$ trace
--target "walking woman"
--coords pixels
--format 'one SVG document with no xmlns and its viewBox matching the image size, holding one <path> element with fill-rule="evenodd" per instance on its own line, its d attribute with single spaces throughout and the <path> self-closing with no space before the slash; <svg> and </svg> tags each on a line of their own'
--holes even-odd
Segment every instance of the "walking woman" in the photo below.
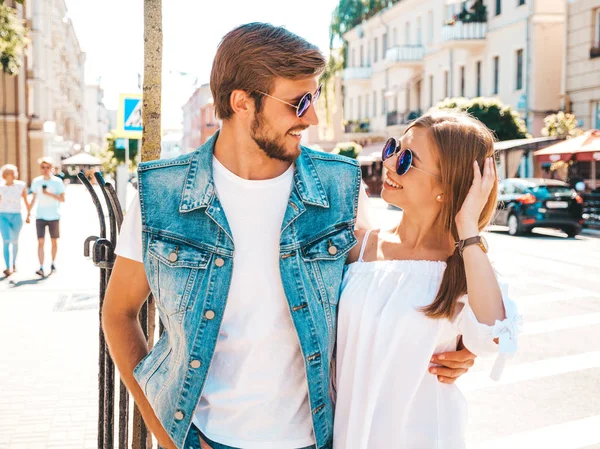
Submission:
<svg viewBox="0 0 600 449">
<path fill-rule="evenodd" d="M 0 168 L 0 172 L 3 182 L 0 186 L 0 233 L 3 244 L 3 255 L 6 268 L 3 272 L 6 278 L 16 271 L 16 262 L 18 251 L 18 239 L 20 231 L 22 227 L 22 198 L 27 210 L 27 215 L 26 222 L 30 223 L 30 204 L 27 197 L 26 184 L 18 179 L 18 171 L 16 166 L 8 164 Z M 11 247 L 12 249 L 12 259 L 11 256 Z"/>
<path fill-rule="evenodd" d="M 492 219 L 496 204 L 497 178 L 493 156 L 493 135 L 483 124 L 465 114 L 441 112 L 423 116 L 411 124 L 400 140 L 390 139 L 382 150 L 386 170 L 382 198 L 403 210 L 401 222 L 391 231 L 357 231 L 358 244 L 350 253 L 343 283 L 339 309 L 337 352 L 337 398 L 334 431 L 334 448 L 343 449 L 409 448 L 414 449 L 461 449 L 465 447 L 466 403 L 456 385 L 442 382 L 445 371 L 434 354 L 456 350 L 460 335 L 466 348 L 479 356 L 500 351 L 500 356 L 492 372 L 497 379 L 505 357 L 515 352 L 519 321 L 515 306 L 499 283 L 487 255 L 487 245 L 480 233 Z"/>
</svg>

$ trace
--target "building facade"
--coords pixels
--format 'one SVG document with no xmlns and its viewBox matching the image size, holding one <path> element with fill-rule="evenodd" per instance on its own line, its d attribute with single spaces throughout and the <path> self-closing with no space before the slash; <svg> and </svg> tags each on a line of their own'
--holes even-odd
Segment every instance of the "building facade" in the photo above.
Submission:
<svg viewBox="0 0 600 449">
<path fill-rule="evenodd" d="M 8 0 L 7 4 L 16 8 L 20 17 L 25 20 L 29 33 L 30 43 L 26 52 L 20 74 L 12 78 L 2 73 L 2 103 L 6 100 L 6 110 L 0 111 L 0 141 L 4 147 L 0 154 L 0 164 L 13 163 L 19 167 L 21 178 L 28 181 L 38 175 L 37 159 L 43 156 L 51 156 L 59 164 L 62 157 L 83 146 L 85 137 L 84 96 L 84 72 L 85 54 L 81 49 L 71 21 L 67 17 L 67 10 L 64 0 L 32 0 L 25 2 L 25 6 L 15 5 L 14 0 Z"/>
<path fill-rule="evenodd" d="M 183 135 L 181 143 L 181 149 L 183 153 L 195 150 L 208 140 L 219 128 L 219 123 L 215 116 L 212 94 L 208 84 L 204 84 L 195 91 L 183 107 Z"/>
<path fill-rule="evenodd" d="M 104 104 L 104 90 L 98 85 L 85 85 L 85 100 L 84 104 L 85 118 L 85 137 L 84 141 L 86 145 L 95 145 L 100 148 L 106 143 L 106 136 L 111 130 L 109 118 L 109 114 Z"/>
<path fill-rule="evenodd" d="M 564 107 L 579 119 L 584 129 L 600 129 L 600 0 L 575 0 L 568 3 L 566 34 L 564 78 L 563 88 L 565 93 Z"/>
<path fill-rule="evenodd" d="M 377 14 L 345 35 L 348 44 L 347 67 L 344 72 L 344 104 L 346 131 L 352 139 L 359 130 L 383 139 L 402 132 L 407 122 L 447 97 L 496 97 L 520 112 L 533 136 L 540 135 L 544 116 L 561 108 L 561 68 L 563 64 L 564 31 L 566 0 L 485 0 L 481 2 L 446 0 L 403 0 Z M 478 3 L 485 5 L 485 12 L 477 16 L 472 8 Z"/>
</svg>

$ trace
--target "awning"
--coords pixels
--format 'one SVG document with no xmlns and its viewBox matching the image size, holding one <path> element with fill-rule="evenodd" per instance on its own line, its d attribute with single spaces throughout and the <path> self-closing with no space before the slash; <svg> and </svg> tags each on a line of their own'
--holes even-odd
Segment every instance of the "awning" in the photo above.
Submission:
<svg viewBox="0 0 600 449">
<path fill-rule="evenodd" d="M 588 130 L 581 135 L 555 144 L 533 153 L 538 162 L 556 162 L 560 160 L 567 161 L 573 158 L 578 161 L 585 161 L 600 160 L 600 130 Z"/>
<path fill-rule="evenodd" d="M 85 152 L 82 152 L 61 161 L 61 165 L 66 166 L 64 165 L 79 166 L 101 166 L 103 161 Z"/>
<path fill-rule="evenodd" d="M 381 155 L 383 148 L 385 144 L 385 141 L 381 141 L 379 142 L 374 142 L 363 146 L 363 149 L 359 155 L 358 154 L 357 161 L 362 165 L 369 165 L 374 162 L 381 161 Z"/>
</svg>

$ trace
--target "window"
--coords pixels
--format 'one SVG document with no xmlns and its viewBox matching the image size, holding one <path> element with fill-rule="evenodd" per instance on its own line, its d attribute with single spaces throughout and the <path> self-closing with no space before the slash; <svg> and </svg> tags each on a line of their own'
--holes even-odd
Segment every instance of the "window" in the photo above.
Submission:
<svg viewBox="0 0 600 449">
<path fill-rule="evenodd" d="M 382 115 L 385 115 L 387 111 L 385 93 L 385 89 L 381 90 L 381 111 Z"/>
<path fill-rule="evenodd" d="M 499 91 L 499 57 L 497 56 L 493 58 L 493 89 L 492 94 L 497 95 Z"/>
<path fill-rule="evenodd" d="M 465 96 L 465 66 L 461 66 L 460 69 L 460 96 L 463 97 Z"/>
<path fill-rule="evenodd" d="M 525 5 L 526 3 L 526 1 L 524 0 L 518 0 L 518 4 L 517 6 Z"/>
<path fill-rule="evenodd" d="M 421 46 L 422 44 L 422 35 L 421 37 L 422 30 L 421 21 L 421 17 L 419 17 L 417 18 L 416 29 L 416 45 Z"/>
<path fill-rule="evenodd" d="M 360 67 L 364 67 L 364 48 L 362 44 L 361 43 L 360 50 Z"/>
<path fill-rule="evenodd" d="M 477 61 L 476 66 L 476 96 L 479 97 L 482 95 L 482 88 L 481 65 L 482 65 L 481 61 Z"/>
<path fill-rule="evenodd" d="M 495 15 L 497 16 L 501 14 L 501 10 L 502 0 L 495 0 Z"/>
<path fill-rule="evenodd" d="M 383 33 L 382 44 L 382 59 L 385 59 L 387 50 L 388 50 L 388 35 L 386 32 L 384 35 Z"/>
<path fill-rule="evenodd" d="M 373 61 L 375 64 L 378 60 L 378 38 L 375 38 L 373 44 L 373 48 L 374 52 Z"/>
<path fill-rule="evenodd" d="M 592 128 L 595 129 L 600 129 L 600 101 L 599 101 L 592 103 Z"/>
<path fill-rule="evenodd" d="M 365 94 L 365 99 L 364 97 L 365 105 L 365 118 L 368 118 L 369 116 L 369 95 L 367 94 Z"/>
<path fill-rule="evenodd" d="M 411 37 L 410 22 L 406 22 L 405 29 L 405 44 L 406 46 L 410 46 L 411 44 Z"/>
<path fill-rule="evenodd" d="M 595 16 L 595 31 L 594 29 L 595 38 L 594 47 L 598 48 L 599 46 L 600 48 L 600 8 L 599 8 L 594 11 Z"/>
<path fill-rule="evenodd" d="M 369 67 L 371 66 L 371 43 L 369 42 L 368 41 L 366 46 L 367 48 L 366 62 L 366 66 Z"/>
<path fill-rule="evenodd" d="M 449 96 L 449 73 L 447 69 L 445 72 L 444 70 L 444 98 L 448 98 Z"/>
<path fill-rule="evenodd" d="M 373 117 L 377 116 L 377 95 L 376 91 L 373 91 L 372 99 L 373 105 Z"/>
<path fill-rule="evenodd" d="M 354 106 L 353 99 L 349 99 L 349 103 L 348 114 L 347 116 L 348 120 L 353 120 L 354 118 Z"/>
<path fill-rule="evenodd" d="M 430 43 L 433 41 L 434 33 L 434 25 L 433 12 L 429 10 L 428 15 L 428 43 Z"/>
<path fill-rule="evenodd" d="M 519 49 L 516 53 L 516 89 L 520 91 L 523 87 L 523 49 Z"/>
<path fill-rule="evenodd" d="M 434 91 L 433 93 L 434 87 L 434 82 L 433 75 L 430 75 L 429 78 L 429 107 L 432 107 L 433 105 Z"/>
<path fill-rule="evenodd" d="M 351 67 L 356 67 L 356 49 L 353 48 L 351 52 Z"/>
<path fill-rule="evenodd" d="M 362 98 L 360 95 L 358 98 L 358 120 L 362 120 Z"/>
</svg>

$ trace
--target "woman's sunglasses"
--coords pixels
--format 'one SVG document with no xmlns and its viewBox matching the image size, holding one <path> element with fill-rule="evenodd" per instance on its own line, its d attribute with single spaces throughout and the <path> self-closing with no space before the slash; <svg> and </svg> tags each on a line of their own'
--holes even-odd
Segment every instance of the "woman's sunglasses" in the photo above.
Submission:
<svg viewBox="0 0 600 449">
<path fill-rule="evenodd" d="M 274 99 L 290 106 L 296 110 L 296 114 L 298 118 L 300 118 L 305 115 L 311 105 L 316 103 L 321 93 L 322 85 L 319 85 L 315 93 L 307 92 L 300 100 L 296 106 L 283 100 L 273 96 L 261 91 L 255 91 L 261 94 Z"/>
<path fill-rule="evenodd" d="M 396 172 L 398 176 L 405 175 L 411 167 L 417 170 L 435 177 L 439 179 L 440 177 L 437 175 L 418 168 L 412 165 L 413 159 L 413 153 L 409 148 L 401 150 L 396 139 L 393 137 L 386 142 L 382 152 L 382 160 L 385 161 L 398 153 L 398 157 L 396 163 Z"/>
</svg>

